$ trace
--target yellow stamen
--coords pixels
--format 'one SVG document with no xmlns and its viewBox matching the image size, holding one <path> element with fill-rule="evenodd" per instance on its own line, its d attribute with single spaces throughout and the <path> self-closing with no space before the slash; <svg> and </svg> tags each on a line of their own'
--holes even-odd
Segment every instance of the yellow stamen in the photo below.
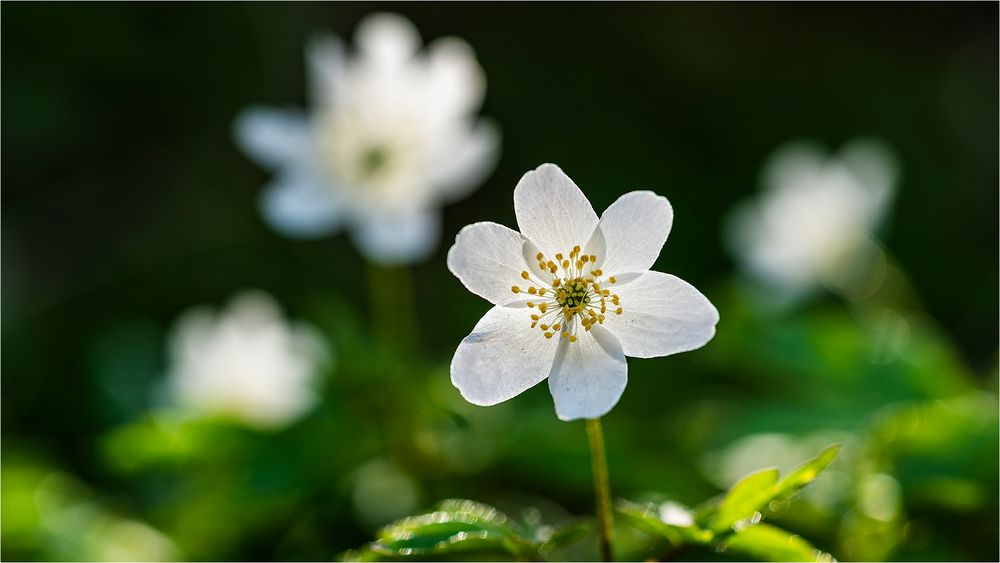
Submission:
<svg viewBox="0 0 1000 563">
<path fill-rule="evenodd" d="M 512 286 L 512 289 L 511 287 L 512 292 L 516 294 L 520 292 L 521 291 L 519 287 L 517 286 Z"/>
<path fill-rule="evenodd" d="M 522 271 L 521 276 L 523 279 L 528 280 L 529 278 L 529 273 L 526 271 Z"/>
</svg>

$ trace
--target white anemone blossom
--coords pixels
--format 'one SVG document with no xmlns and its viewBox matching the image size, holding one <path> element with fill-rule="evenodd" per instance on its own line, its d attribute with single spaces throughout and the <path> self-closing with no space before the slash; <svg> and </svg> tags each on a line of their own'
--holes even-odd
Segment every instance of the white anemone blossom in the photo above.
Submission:
<svg viewBox="0 0 1000 563">
<path fill-rule="evenodd" d="M 599 219 L 585 195 L 557 165 L 545 164 L 523 176 L 514 190 L 514 208 L 520 232 L 487 221 L 463 227 L 448 254 L 448 267 L 470 291 L 494 304 L 459 346 L 451 363 L 451 380 L 465 399 L 476 405 L 492 405 L 510 399 L 547 378 L 558 418 L 565 420 L 601 417 L 617 403 L 627 383 L 626 356 L 649 358 L 697 349 L 712 339 L 719 316 L 715 307 L 695 287 L 672 275 L 650 271 L 672 227 L 673 211 L 667 199 L 646 190 L 623 194 Z"/>
<path fill-rule="evenodd" d="M 891 152 L 880 143 L 869 140 L 858 140 L 845 145 L 837 155 L 828 155 L 814 145 L 800 142 L 787 145 L 777 150 L 766 163 L 762 175 L 763 192 L 756 200 L 742 204 L 734 211 L 727 234 L 732 251 L 753 276 L 772 287 L 793 296 L 805 293 L 821 285 L 835 288 L 868 268 L 880 253 L 872 235 L 880 224 L 891 199 L 897 179 L 897 167 Z"/>
<path fill-rule="evenodd" d="M 313 382 L 320 370 L 329 361 L 330 353 L 315 330 L 301 323 L 291 324 L 284 319 L 277 303 L 263 292 L 246 292 L 235 297 L 226 310 L 218 314 L 203 308 L 192 309 L 181 316 L 174 328 L 171 339 L 168 384 L 173 399 L 180 407 L 199 415 L 230 419 L 260 429 L 277 429 L 288 424 L 309 410 L 317 400 Z"/>
<path fill-rule="evenodd" d="M 393 14 L 375 14 L 363 20 L 355 32 L 356 52 L 349 58 L 341 42 L 331 35 L 313 40 L 306 47 L 312 106 L 310 113 L 290 109 L 248 108 L 237 118 L 235 132 L 238 143 L 250 157 L 274 172 L 274 179 L 261 195 L 260 206 L 266 221 L 278 231 L 292 237 L 319 237 L 346 228 L 365 257 L 384 264 L 409 263 L 425 258 L 436 248 L 440 234 L 440 204 L 460 198 L 477 187 L 497 163 L 499 134 L 494 124 L 475 118 L 485 93 L 485 76 L 467 42 L 449 36 L 433 41 L 423 53 L 419 33 L 407 19 Z"/>
</svg>

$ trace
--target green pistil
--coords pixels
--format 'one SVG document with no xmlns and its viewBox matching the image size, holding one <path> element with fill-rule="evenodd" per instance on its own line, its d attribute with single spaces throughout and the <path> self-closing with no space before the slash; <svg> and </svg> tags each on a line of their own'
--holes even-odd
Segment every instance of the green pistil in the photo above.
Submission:
<svg viewBox="0 0 1000 563">
<path fill-rule="evenodd" d="M 365 151 L 362 158 L 362 165 L 366 175 L 371 175 L 377 172 L 386 166 L 388 159 L 388 153 L 382 146 L 372 146 Z"/>
</svg>

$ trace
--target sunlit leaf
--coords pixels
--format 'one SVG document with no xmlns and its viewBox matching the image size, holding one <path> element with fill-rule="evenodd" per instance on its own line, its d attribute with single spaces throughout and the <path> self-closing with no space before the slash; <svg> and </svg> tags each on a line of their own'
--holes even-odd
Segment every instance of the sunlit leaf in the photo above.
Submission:
<svg viewBox="0 0 1000 563">
<path fill-rule="evenodd" d="M 726 538 L 720 547 L 739 556 L 746 556 L 756 560 L 777 562 L 794 561 L 826 562 L 835 561 L 832 556 L 817 549 L 804 539 L 776 527 L 765 524 L 757 524 Z"/>
<path fill-rule="evenodd" d="M 654 503 L 637 504 L 626 500 L 619 500 L 615 507 L 617 513 L 633 526 L 651 535 L 662 538 L 674 545 L 682 545 L 688 543 L 704 543 L 710 541 L 713 536 L 712 532 L 699 528 L 693 521 L 687 525 L 665 522 L 661 517 L 661 505 Z"/>
<path fill-rule="evenodd" d="M 444 557 L 461 554 L 469 558 L 519 557 L 538 553 L 539 544 L 524 536 L 509 518 L 490 506 L 466 500 L 454 499 L 442 502 L 436 511 L 405 518 L 387 526 L 380 531 L 377 540 L 367 546 L 358 556 L 393 559 Z"/>
<path fill-rule="evenodd" d="M 729 491 L 722 500 L 717 511 L 709 524 L 709 528 L 717 533 L 727 530 L 740 521 L 753 517 L 760 507 L 767 503 L 775 495 L 775 487 L 778 481 L 779 473 L 777 469 L 766 469 L 748 475 L 736 483 Z"/>
<path fill-rule="evenodd" d="M 814 458 L 806 462 L 784 477 L 775 487 L 774 498 L 790 496 L 811 482 L 827 467 L 831 464 L 838 454 L 841 448 L 841 444 L 835 444 L 825 449 Z"/>
</svg>

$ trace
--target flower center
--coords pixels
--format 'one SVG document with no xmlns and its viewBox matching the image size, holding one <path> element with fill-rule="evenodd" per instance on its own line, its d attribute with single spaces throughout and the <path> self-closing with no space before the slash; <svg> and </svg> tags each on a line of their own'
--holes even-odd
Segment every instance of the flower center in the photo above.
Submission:
<svg viewBox="0 0 1000 563">
<path fill-rule="evenodd" d="M 521 276 L 528 284 L 524 287 L 515 285 L 511 289 L 514 294 L 526 293 L 539 299 L 526 302 L 528 307 L 539 311 L 531 316 L 531 328 L 539 328 L 545 338 L 551 338 L 557 333 L 571 342 L 576 342 L 579 327 L 587 332 L 596 324 L 603 324 L 608 310 L 620 316 L 623 311 L 619 296 L 602 286 L 617 283 L 614 275 L 604 279 L 604 273 L 597 265 L 599 256 L 583 254 L 578 244 L 568 253 L 556 253 L 552 261 L 540 252 L 535 256 L 542 277 L 533 276 L 527 271 L 522 271 Z"/>
<path fill-rule="evenodd" d="M 378 145 L 373 145 L 365 150 L 362 155 L 362 163 L 361 167 L 365 176 L 370 176 L 378 172 L 387 165 L 389 158 L 389 152 L 385 147 Z"/>
</svg>

